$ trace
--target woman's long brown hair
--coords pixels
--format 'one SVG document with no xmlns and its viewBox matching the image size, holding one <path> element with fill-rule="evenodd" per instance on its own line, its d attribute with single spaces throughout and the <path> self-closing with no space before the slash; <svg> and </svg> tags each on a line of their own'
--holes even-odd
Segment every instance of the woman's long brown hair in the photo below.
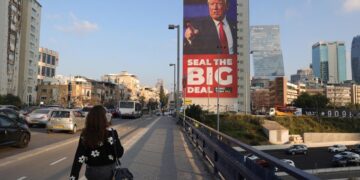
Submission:
<svg viewBox="0 0 360 180">
<path fill-rule="evenodd" d="M 93 148 L 97 146 L 105 139 L 107 135 L 107 131 L 106 129 L 108 126 L 106 115 L 106 111 L 103 106 L 99 105 L 96 105 L 91 109 L 86 118 L 86 124 L 85 128 L 82 133 L 83 141 L 84 139 L 84 144 L 88 147 Z"/>
</svg>

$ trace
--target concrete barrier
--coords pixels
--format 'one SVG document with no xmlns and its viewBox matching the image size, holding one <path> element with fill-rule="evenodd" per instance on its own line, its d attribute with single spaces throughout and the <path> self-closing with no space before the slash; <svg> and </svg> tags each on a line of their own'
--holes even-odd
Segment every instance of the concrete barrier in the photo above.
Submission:
<svg viewBox="0 0 360 180">
<path fill-rule="evenodd" d="M 330 142 L 334 142 L 353 141 L 360 141 L 360 133 L 304 133 L 303 138 L 304 142 L 307 143 L 315 143 Z"/>
</svg>

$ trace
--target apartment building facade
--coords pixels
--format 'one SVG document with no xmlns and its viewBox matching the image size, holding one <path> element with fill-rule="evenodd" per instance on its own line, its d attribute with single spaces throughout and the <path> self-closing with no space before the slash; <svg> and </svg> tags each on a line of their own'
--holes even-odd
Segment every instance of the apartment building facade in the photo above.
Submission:
<svg viewBox="0 0 360 180">
<path fill-rule="evenodd" d="M 116 74 L 108 74 L 101 77 L 101 79 L 102 81 L 111 82 L 118 85 L 122 84 L 126 86 L 127 90 L 127 92 L 125 92 L 130 94 L 129 100 L 138 100 L 140 95 L 140 82 L 137 76 L 129 73 L 125 71 L 120 72 L 122 73 Z"/>
<path fill-rule="evenodd" d="M 21 0 L 2 0 L 0 3 L 0 17 L 2 17 L 0 20 L 0 94 L 2 95 L 9 94 L 18 95 L 18 81 L 20 54 L 21 23 L 22 15 L 22 6 Z"/>
<path fill-rule="evenodd" d="M 325 88 L 325 92 L 326 96 L 329 100 L 330 105 L 335 106 L 345 106 L 349 104 L 351 104 L 351 87 L 349 86 L 344 85 L 340 84 L 333 84 L 331 85 L 326 85 Z"/>
<path fill-rule="evenodd" d="M 53 50 L 52 50 L 45 48 L 39 48 L 39 56 L 37 74 L 37 80 L 38 84 L 42 84 L 44 82 L 50 82 L 55 80 L 56 70 L 57 67 L 59 63 L 59 53 Z"/>
<path fill-rule="evenodd" d="M 19 73 L 18 88 L 18 95 L 24 103 L 28 104 L 32 104 L 36 102 L 36 97 L 37 75 L 39 52 L 40 31 L 41 17 L 41 11 L 42 7 L 40 3 L 36 0 L 27 0 L 22 2 L 23 6 L 22 11 L 22 21 L 20 49 Z"/>
</svg>

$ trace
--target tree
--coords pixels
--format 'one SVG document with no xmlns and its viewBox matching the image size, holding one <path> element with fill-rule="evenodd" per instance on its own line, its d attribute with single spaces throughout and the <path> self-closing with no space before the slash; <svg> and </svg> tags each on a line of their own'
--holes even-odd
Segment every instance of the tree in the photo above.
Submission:
<svg viewBox="0 0 360 180">
<path fill-rule="evenodd" d="M 166 105 L 167 106 L 168 97 L 166 96 L 162 85 L 160 87 L 160 91 L 159 95 L 161 107 L 159 108 L 163 109 Z"/>
<path fill-rule="evenodd" d="M 302 93 L 295 101 L 294 99 L 294 104 L 296 107 L 303 108 L 310 108 L 317 109 L 326 108 L 327 104 L 329 103 L 329 99 L 324 95 L 319 94 L 313 95 L 311 95 L 305 92 L 306 93 Z"/>
<path fill-rule="evenodd" d="M 185 110 L 186 116 L 188 116 L 198 121 L 202 121 L 203 111 L 200 105 L 197 105 L 193 104 L 191 105 Z"/>
<path fill-rule="evenodd" d="M 144 96 L 140 96 L 139 99 L 139 103 L 140 103 L 143 108 L 145 104 L 145 97 Z"/>
<path fill-rule="evenodd" d="M 149 110 L 153 110 L 157 109 L 158 105 L 158 102 L 152 98 L 150 98 L 148 104 L 147 105 Z"/>
<path fill-rule="evenodd" d="M 11 94 L 8 94 L 4 96 L 0 96 L 0 104 L 11 105 L 13 105 L 19 107 L 22 105 L 21 99 L 17 96 L 15 96 Z"/>
</svg>

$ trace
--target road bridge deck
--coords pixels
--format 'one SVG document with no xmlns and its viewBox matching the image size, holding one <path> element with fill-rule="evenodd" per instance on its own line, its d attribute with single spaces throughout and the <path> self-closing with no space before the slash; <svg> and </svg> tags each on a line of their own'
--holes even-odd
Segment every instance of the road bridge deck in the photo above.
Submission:
<svg viewBox="0 0 360 180">
<path fill-rule="evenodd" d="M 178 126 L 173 118 L 169 116 L 158 116 L 148 127 L 148 129 L 145 128 L 136 135 L 132 137 L 124 143 L 125 150 L 126 150 L 122 160 L 123 165 L 130 168 L 129 169 L 133 172 L 136 179 L 211 179 L 211 176 L 200 156 L 195 152 Z M 137 139 L 138 139 L 133 145 L 132 143 Z"/>
</svg>

